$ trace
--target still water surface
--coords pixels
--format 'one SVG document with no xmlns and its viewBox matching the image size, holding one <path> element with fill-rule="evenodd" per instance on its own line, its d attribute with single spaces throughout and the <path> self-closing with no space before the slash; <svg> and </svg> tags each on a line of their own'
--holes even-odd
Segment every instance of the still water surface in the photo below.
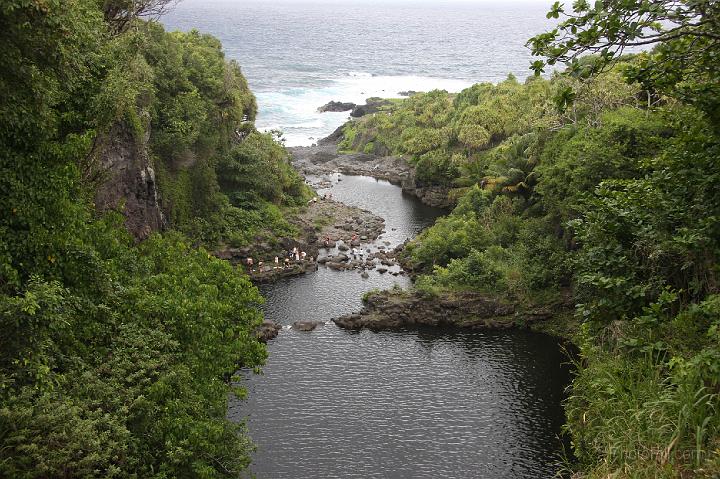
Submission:
<svg viewBox="0 0 720 479">
<path fill-rule="evenodd" d="M 270 356 L 263 375 L 248 377 L 249 400 L 231 404 L 230 417 L 241 421 L 245 417 L 257 447 L 252 470 L 259 478 L 541 478 L 553 476 L 562 446 L 557 438 L 564 419 L 560 403 L 570 375 L 557 342 L 548 336 L 525 331 L 480 332 L 424 329 L 376 333 L 344 331 L 330 323 L 307 334 L 285 329 L 268 346 Z M 265 316 L 287 326 L 300 319 L 325 320 L 360 309 L 362 293 L 371 289 L 408 285 L 409 279 L 371 272 L 367 280 L 357 273 L 332 271 L 321 267 L 318 272 L 261 287 L 266 299 Z M 389 183 L 364 177 L 334 177 L 333 197 L 375 212 L 385 218 L 387 232 L 380 240 L 396 245 L 431 223 L 442 211 L 428 208 Z"/>
</svg>

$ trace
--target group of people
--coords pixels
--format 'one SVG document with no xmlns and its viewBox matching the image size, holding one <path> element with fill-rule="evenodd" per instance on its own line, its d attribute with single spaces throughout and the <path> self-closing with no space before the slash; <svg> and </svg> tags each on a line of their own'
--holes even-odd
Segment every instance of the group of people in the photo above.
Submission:
<svg viewBox="0 0 720 479">
<path fill-rule="evenodd" d="M 319 199 L 323 200 L 332 200 L 332 193 L 326 193 Z M 318 197 L 313 197 L 312 199 L 308 201 L 308 205 L 312 204 L 313 203 L 317 203 L 318 199 Z"/>
<path fill-rule="evenodd" d="M 308 257 L 306 251 L 301 251 L 296 247 L 295 247 L 288 251 L 283 261 L 283 265 L 281 266 L 279 256 L 275 256 L 273 267 L 274 270 L 291 267 L 291 263 L 298 263 L 308 261 L 313 262 L 313 257 Z M 254 261 L 252 257 L 246 257 L 245 262 L 249 273 L 253 273 L 256 272 Z M 264 261 L 258 261 L 257 265 L 258 271 L 263 272 Z"/>
</svg>

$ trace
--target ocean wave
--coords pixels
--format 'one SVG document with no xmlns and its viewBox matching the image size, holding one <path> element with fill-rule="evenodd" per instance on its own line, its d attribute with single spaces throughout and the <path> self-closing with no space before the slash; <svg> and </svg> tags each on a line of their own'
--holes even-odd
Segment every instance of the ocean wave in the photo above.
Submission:
<svg viewBox="0 0 720 479">
<path fill-rule="evenodd" d="M 287 146 L 306 146 L 331 133 L 347 119 L 349 112 L 334 112 L 318 113 L 317 108 L 331 101 L 341 101 L 362 104 L 370 97 L 381 97 L 394 98 L 401 97 L 401 92 L 414 91 L 427 91 L 438 89 L 457 92 L 471 85 L 469 81 L 463 80 L 414 76 L 377 76 L 364 72 L 347 72 L 329 80 L 328 86 L 317 86 L 305 88 L 297 87 L 276 91 L 265 91 L 257 93 L 259 112 L 257 124 L 259 129 L 268 130 L 274 129 L 285 132 Z"/>
<path fill-rule="evenodd" d="M 353 77 L 366 78 L 370 78 L 374 76 L 375 75 L 370 73 L 364 72 L 349 71 L 345 73 L 346 76 Z"/>
</svg>

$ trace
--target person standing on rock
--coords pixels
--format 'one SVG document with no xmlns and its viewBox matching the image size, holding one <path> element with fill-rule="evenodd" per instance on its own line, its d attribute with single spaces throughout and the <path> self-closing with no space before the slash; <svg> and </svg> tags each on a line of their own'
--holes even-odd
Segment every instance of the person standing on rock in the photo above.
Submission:
<svg viewBox="0 0 720 479">
<path fill-rule="evenodd" d="M 279 267 L 279 258 L 280 257 L 276 256 L 274 258 L 274 269 L 278 269 Z"/>
</svg>

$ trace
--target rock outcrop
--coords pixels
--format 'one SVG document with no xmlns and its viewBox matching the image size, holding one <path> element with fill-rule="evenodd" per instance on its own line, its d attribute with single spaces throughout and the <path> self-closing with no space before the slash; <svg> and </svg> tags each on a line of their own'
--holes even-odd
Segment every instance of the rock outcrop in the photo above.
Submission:
<svg viewBox="0 0 720 479">
<path fill-rule="evenodd" d="M 319 326 L 323 326 L 325 324 L 321 321 L 311 320 L 300 320 L 293 323 L 292 329 L 299 331 L 307 332 L 312 331 Z"/>
<path fill-rule="evenodd" d="M 415 195 L 425 204 L 436 207 L 447 208 L 453 205 L 453 202 L 449 195 L 450 191 L 449 187 L 434 185 L 423 186 L 416 183 L 414 172 L 404 178 L 401 184 L 403 191 Z"/>
<path fill-rule="evenodd" d="M 356 105 L 350 114 L 350 117 L 357 118 L 380 111 L 380 109 L 391 105 L 393 101 L 376 97 L 371 97 L 366 100 L 366 104 L 362 105 Z"/>
<path fill-rule="evenodd" d="M 329 260 L 317 257 L 335 246 L 350 249 L 348 245 L 359 247 L 361 243 L 360 238 L 365 242 L 373 241 L 384 232 L 384 219 L 368 211 L 329 199 L 318 199 L 288 219 L 300 233 L 296 238 L 278 238 L 274 241 L 264 241 L 258 237 L 256 242 L 250 246 L 240 248 L 224 247 L 214 251 L 214 256 L 244 267 L 254 283 L 268 283 L 284 277 L 296 276 L 317 270 L 317 263 L 323 264 Z M 305 258 L 300 260 L 290 259 L 286 264 L 285 259 L 293 248 L 306 253 Z M 253 258 L 253 267 L 247 266 L 247 258 Z M 279 261 L 277 265 L 273 260 L 276 256 Z M 339 269 L 346 269 L 344 262 Z"/>
<path fill-rule="evenodd" d="M 362 175 L 384 180 L 400 185 L 405 192 L 415 195 L 424 203 L 431 206 L 442 207 L 451 207 L 453 203 L 449 195 L 449 188 L 435 185 L 421 185 L 416 181 L 414 167 L 407 162 L 403 157 L 395 156 L 387 156 L 364 153 L 338 153 L 337 148 L 338 143 L 342 136 L 342 129 L 340 128 L 329 137 L 322 140 L 315 146 L 290 148 L 294 166 L 306 175 L 325 175 L 335 172 L 351 175 Z"/>
<path fill-rule="evenodd" d="M 357 106 L 355 103 L 347 102 L 330 101 L 326 104 L 318 108 L 318 112 L 340 112 L 353 110 Z"/>
<path fill-rule="evenodd" d="M 462 293 L 451 293 L 430 297 L 421 296 L 419 293 L 384 291 L 370 295 L 365 301 L 365 306 L 360 312 L 332 319 L 341 328 L 356 330 L 366 328 L 372 330 L 396 329 L 411 326 L 423 325 L 430 326 L 448 326 L 477 329 L 505 329 L 517 327 L 526 327 L 537 321 L 548 319 L 554 314 L 551 309 L 543 308 L 536 309 L 524 308 L 481 293 L 466 292 Z"/>
<path fill-rule="evenodd" d="M 261 325 L 257 327 L 254 333 L 258 340 L 266 343 L 268 340 L 273 339 L 278 335 L 280 330 L 283 329 L 281 325 L 273 321 L 265 320 Z"/>
<path fill-rule="evenodd" d="M 118 210 L 124 215 L 126 228 L 138 240 L 143 240 L 153 232 L 162 230 L 165 223 L 159 202 L 155 173 L 151 165 L 148 152 L 148 134 L 141 138 L 125 123 L 120 122 L 115 124 L 106 135 L 99 139 L 97 148 L 98 172 L 101 182 L 96 191 L 95 204 L 98 211 Z"/>
</svg>

